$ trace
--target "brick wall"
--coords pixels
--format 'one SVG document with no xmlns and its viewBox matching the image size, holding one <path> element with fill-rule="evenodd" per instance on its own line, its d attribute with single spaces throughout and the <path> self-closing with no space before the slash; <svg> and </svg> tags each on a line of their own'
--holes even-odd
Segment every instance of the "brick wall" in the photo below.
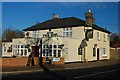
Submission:
<svg viewBox="0 0 120 80">
<path fill-rule="evenodd" d="M 26 66 L 28 59 L 27 57 L 23 58 L 2 58 L 2 67 L 8 67 L 21 66 Z M 35 65 L 39 65 L 39 58 L 38 57 L 34 57 L 34 61 Z"/>
<path fill-rule="evenodd" d="M 110 59 L 119 60 L 120 54 L 120 48 L 111 48 L 110 51 Z"/>
<path fill-rule="evenodd" d="M 51 64 L 64 64 L 65 62 L 64 63 L 64 58 L 60 58 L 60 61 L 58 62 L 53 62 L 53 60 Z"/>
</svg>

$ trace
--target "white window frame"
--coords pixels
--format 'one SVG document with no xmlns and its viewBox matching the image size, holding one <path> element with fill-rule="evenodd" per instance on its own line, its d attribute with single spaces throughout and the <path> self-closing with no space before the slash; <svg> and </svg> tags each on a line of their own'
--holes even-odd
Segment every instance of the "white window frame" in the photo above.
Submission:
<svg viewBox="0 0 120 80">
<path fill-rule="evenodd" d="M 68 37 L 72 38 L 72 27 L 65 27 L 67 28 L 63 28 L 63 35 L 64 37 Z"/>
<path fill-rule="evenodd" d="M 48 45 L 49 46 L 52 45 L 52 48 L 50 49 L 46 47 L 47 44 L 45 44 L 43 45 L 43 49 L 42 49 L 43 51 L 42 52 L 43 54 L 42 55 L 43 57 L 62 57 L 62 49 L 58 48 L 58 46 L 59 44 L 50 44 L 50 45 Z M 47 50 L 52 50 L 52 53 L 50 54 L 49 51 L 48 51 L 48 55 L 47 55 L 47 52 L 46 52 Z M 58 56 L 59 54 L 58 54 L 58 50 L 60 50 L 61 51 L 60 56 Z M 54 56 L 54 50 L 56 50 L 56 56 Z M 54 48 L 54 45 L 56 45 L 56 48 Z M 44 46 L 45 46 L 45 47 Z M 45 50 L 45 51 L 44 51 Z"/>
<path fill-rule="evenodd" d="M 37 31 L 32 31 L 32 37 L 37 38 L 39 38 L 39 30 L 35 30 Z"/>
<path fill-rule="evenodd" d="M 103 37 L 103 41 L 106 42 L 106 34 L 104 32 Z"/>
<path fill-rule="evenodd" d="M 100 41 L 100 32 L 97 32 L 97 40 Z"/>
<path fill-rule="evenodd" d="M 104 48 L 102 50 L 103 55 L 102 53 L 102 56 L 107 56 L 107 50 L 108 49 Z"/>
</svg>

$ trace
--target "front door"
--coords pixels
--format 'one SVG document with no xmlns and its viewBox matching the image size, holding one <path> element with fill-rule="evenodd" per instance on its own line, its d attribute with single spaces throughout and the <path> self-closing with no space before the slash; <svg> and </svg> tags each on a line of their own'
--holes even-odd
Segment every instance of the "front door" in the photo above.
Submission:
<svg viewBox="0 0 120 80">
<path fill-rule="evenodd" d="M 37 57 L 39 56 L 39 47 L 37 46 L 32 46 L 32 56 Z"/>
<path fill-rule="evenodd" d="M 97 61 L 99 61 L 99 48 L 97 48 Z"/>
</svg>

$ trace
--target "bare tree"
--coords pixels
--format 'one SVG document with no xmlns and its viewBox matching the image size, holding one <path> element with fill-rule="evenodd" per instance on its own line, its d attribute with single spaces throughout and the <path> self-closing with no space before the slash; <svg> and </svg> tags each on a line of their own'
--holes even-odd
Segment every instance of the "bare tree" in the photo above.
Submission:
<svg viewBox="0 0 120 80">
<path fill-rule="evenodd" d="M 113 32 L 110 36 L 110 45 L 112 46 L 119 42 L 120 42 L 120 36 L 118 34 L 114 33 Z"/>
<path fill-rule="evenodd" d="M 23 38 L 24 37 L 24 33 L 23 32 L 18 30 L 14 30 L 10 28 L 8 28 L 4 30 L 2 34 L 2 41 L 12 41 L 13 38 Z"/>
</svg>

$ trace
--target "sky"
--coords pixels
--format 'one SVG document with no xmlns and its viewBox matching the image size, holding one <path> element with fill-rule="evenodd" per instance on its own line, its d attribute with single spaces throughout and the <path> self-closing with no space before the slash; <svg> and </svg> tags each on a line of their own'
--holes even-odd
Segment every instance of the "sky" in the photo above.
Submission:
<svg viewBox="0 0 120 80">
<path fill-rule="evenodd" d="M 110 31 L 114 33 L 118 33 L 118 2 L 2 2 L 2 30 L 3 30 L 10 27 L 10 28 L 20 30 L 22 30 L 26 28 L 34 25 L 39 22 L 43 22 L 52 18 L 52 14 L 58 14 L 60 18 L 71 17 L 76 17 L 85 20 L 85 12 L 89 11 L 88 10 L 89 7 L 94 15 L 95 19 L 95 24 L 96 24 L 101 27 L 105 28 Z"/>
</svg>

